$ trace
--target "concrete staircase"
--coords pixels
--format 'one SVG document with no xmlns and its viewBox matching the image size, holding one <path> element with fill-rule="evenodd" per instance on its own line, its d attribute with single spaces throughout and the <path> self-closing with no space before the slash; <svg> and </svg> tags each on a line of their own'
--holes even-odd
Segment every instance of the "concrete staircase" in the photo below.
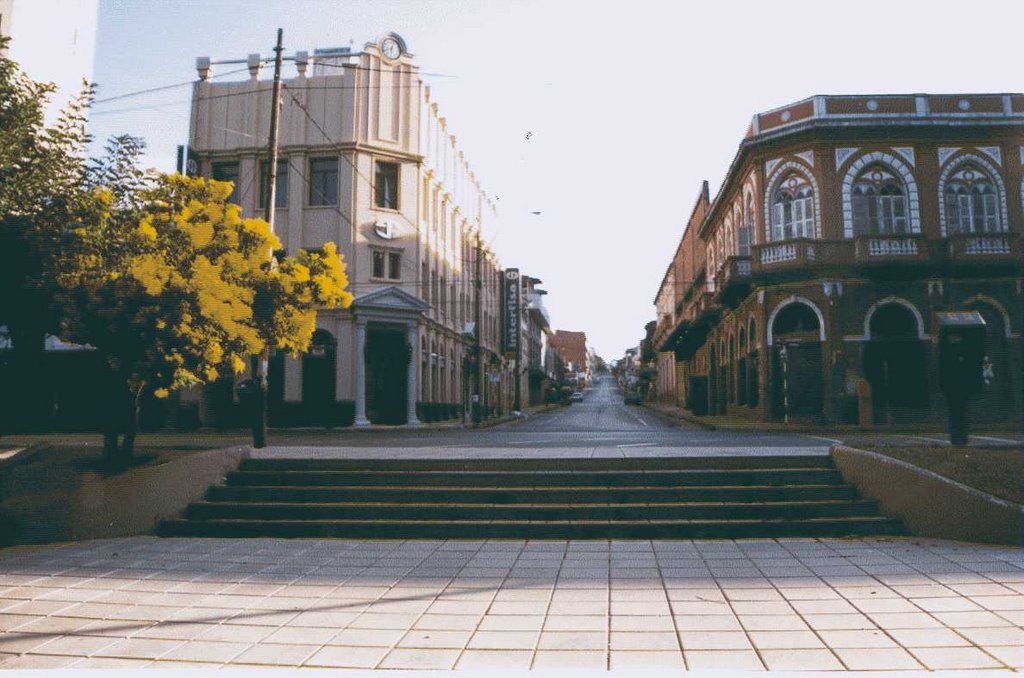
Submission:
<svg viewBox="0 0 1024 678">
<path fill-rule="evenodd" d="M 248 459 L 221 484 L 210 488 L 207 500 L 190 505 L 183 518 L 165 521 L 159 530 L 163 536 L 258 537 L 620 539 L 799 537 L 903 534 L 901 522 L 880 515 L 874 502 L 858 498 L 855 488 L 845 483 L 827 455 L 808 456 L 554 459 L 390 460 Z"/>
</svg>

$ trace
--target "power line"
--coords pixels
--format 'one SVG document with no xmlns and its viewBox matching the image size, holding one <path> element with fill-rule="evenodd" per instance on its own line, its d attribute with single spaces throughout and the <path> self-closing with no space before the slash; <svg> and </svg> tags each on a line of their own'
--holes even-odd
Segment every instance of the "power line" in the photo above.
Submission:
<svg viewBox="0 0 1024 678">
<path fill-rule="evenodd" d="M 153 93 L 192 85 L 197 81 L 191 80 L 184 82 L 168 85 L 125 93 L 91 101 L 92 105 L 95 105 Z M 247 70 L 247 68 L 243 68 L 213 76 L 214 77 L 224 77 L 242 72 Z"/>
<path fill-rule="evenodd" d="M 91 105 L 97 105 L 125 99 L 194 85 L 198 80 L 192 80 L 130 92 L 94 100 Z M 420 71 L 405 71 L 364 66 L 324 63 L 318 63 L 314 61 L 314 65 L 337 68 L 346 68 L 370 72 L 386 72 L 396 74 L 407 74 L 415 76 L 440 77 L 460 80 L 460 76 Z M 380 84 L 367 85 L 329 86 L 315 86 L 306 89 L 374 89 L 381 88 Z M 241 68 L 210 76 L 212 78 L 221 78 L 245 72 L 249 70 L 248 66 Z M 210 99 L 247 94 L 252 92 L 239 92 L 207 96 L 202 98 Z M 419 87 L 423 83 L 409 83 L 398 87 Z M 260 62 L 265 63 L 272 60 L 265 59 Z"/>
</svg>

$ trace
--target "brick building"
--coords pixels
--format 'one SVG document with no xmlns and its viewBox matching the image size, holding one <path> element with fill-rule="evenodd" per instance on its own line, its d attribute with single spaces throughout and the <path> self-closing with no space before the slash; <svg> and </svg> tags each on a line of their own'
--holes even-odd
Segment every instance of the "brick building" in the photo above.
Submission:
<svg viewBox="0 0 1024 678">
<path fill-rule="evenodd" d="M 552 347 L 557 350 L 563 362 L 569 370 L 577 374 L 586 372 L 588 364 L 587 357 L 586 334 L 582 332 L 562 330 L 557 330 L 551 338 L 550 342 Z"/>
<path fill-rule="evenodd" d="M 938 383 L 936 312 L 977 309 L 986 322 L 986 350 L 995 374 L 975 401 L 976 417 L 998 420 L 1020 416 L 1022 306 L 1024 302 L 1021 231 L 1024 226 L 1024 94 L 998 95 L 951 95 L 817 96 L 755 116 L 714 201 L 702 190 L 656 298 L 659 316 L 654 345 L 664 354 L 660 361 L 662 396 L 702 413 L 739 415 L 762 419 L 805 419 L 845 422 L 856 420 L 855 384 L 859 378 L 870 383 L 875 423 L 944 418 L 946 405 Z"/>
</svg>

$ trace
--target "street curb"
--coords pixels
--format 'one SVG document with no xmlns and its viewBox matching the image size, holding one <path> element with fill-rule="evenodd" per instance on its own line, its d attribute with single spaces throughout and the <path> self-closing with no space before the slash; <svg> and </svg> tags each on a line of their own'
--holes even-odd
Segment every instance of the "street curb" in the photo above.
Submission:
<svg viewBox="0 0 1024 678">
<path fill-rule="evenodd" d="M 465 426 L 466 430 L 480 430 L 505 426 L 517 425 L 530 420 L 536 416 L 545 414 L 561 408 L 563 406 L 557 405 L 545 406 L 543 409 L 530 411 L 529 415 L 524 413 L 517 417 L 506 415 L 500 419 L 495 421 Z"/>
<path fill-rule="evenodd" d="M 681 410 L 676 410 L 668 411 L 652 406 L 652 404 L 640 404 L 644 409 L 659 419 L 663 422 L 674 426 L 678 424 L 680 420 L 699 427 L 708 431 L 716 431 L 720 429 L 717 425 L 704 421 L 694 415 L 690 415 Z"/>
<path fill-rule="evenodd" d="M 832 445 L 830 455 L 843 477 L 865 496 L 878 502 L 879 506 L 886 515 L 899 517 L 914 535 L 979 543 L 1018 545 L 1024 544 L 1024 507 L 931 471 L 877 452 L 841 445 Z"/>
</svg>

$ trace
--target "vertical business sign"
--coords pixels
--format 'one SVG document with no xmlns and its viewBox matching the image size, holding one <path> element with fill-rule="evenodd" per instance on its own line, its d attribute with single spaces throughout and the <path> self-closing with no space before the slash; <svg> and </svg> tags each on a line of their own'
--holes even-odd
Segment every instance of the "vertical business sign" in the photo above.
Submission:
<svg viewBox="0 0 1024 678">
<path fill-rule="evenodd" d="M 520 321 L 521 287 L 519 270 L 514 268 L 505 269 L 503 281 L 502 308 L 503 325 L 502 338 L 502 348 L 505 353 L 517 353 L 520 349 L 519 343 L 520 339 Z"/>
</svg>

